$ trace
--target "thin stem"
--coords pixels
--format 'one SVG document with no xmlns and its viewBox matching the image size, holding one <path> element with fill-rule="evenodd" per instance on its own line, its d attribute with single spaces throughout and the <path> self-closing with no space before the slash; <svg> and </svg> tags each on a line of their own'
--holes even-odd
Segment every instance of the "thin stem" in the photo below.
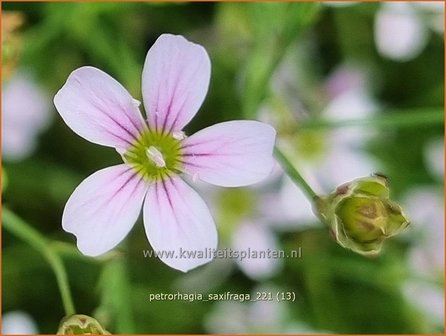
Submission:
<svg viewBox="0 0 446 336">
<path fill-rule="evenodd" d="M 59 256 L 50 246 L 49 242 L 37 231 L 7 208 L 3 207 L 2 212 L 2 221 L 3 227 L 13 234 L 27 243 L 43 255 L 50 265 L 55 275 L 60 292 L 65 312 L 67 316 L 75 314 L 75 310 L 68 282 L 68 280 L 65 268 Z"/>
<path fill-rule="evenodd" d="M 301 129 L 324 129 L 361 126 L 371 126 L 383 128 L 388 127 L 419 127 L 433 125 L 437 124 L 440 125 L 444 124 L 444 114 L 442 109 L 436 108 L 431 108 L 429 109 L 415 109 L 410 111 L 386 111 L 386 113 L 379 114 L 368 118 L 344 120 L 338 120 L 334 121 L 319 119 L 303 122 L 298 127 Z"/>
<path fill-rule="evenodd" d="M 275 155 L 282 167 L 289 176 L 296 184 L 300 186 L 305 193 L 308 198 L 313 202 L 318 198 L 318 196 L 302 176 L 297 169 L 282 150 L 277 146 L 275 148 Z"/>
</svg>

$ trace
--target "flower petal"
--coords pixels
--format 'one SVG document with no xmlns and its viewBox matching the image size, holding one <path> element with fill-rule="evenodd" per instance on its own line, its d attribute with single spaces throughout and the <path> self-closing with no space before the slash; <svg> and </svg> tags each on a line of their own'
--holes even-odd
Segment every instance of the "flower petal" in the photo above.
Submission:
<svg viewBox="0 0 446 336">
<path fill-rule="evenodd" d="M 86 178 L 75 190 L 69 199 L 65 207 L 62 220 L 63 229 L 76 235 L 78 248 L 84 254 L 90 256 L 98 256 L 108 251 L 117 245 L 128 233 L 138 218 L 147 187 L 141 176 L 137 175 L 133 168 L 124 164 L 103 169 Z"/>
<path fill-rule="evenodd" d="M 159 182 L 150 186 L 144 205 L 144 225 L 149 242 L 162 261 L 171 267 L 185 272 L 212 260 L 212 250 L 217 248 L 217 233 L 213 219 L 205 202 L 192 188 L 179 177 L 175 177 L 168 180 Z M 172 252 L 175 255 L 167 255 Z"/>
<path fill-rule="evenodd" d="M 185 172 L 206 182 L 221 186 L 230 187 L 249 185 L 260 181 L 270 174 L 274 165 L 274 159 L 272 155 L 276 133 L 272 127 L 264 123 L 253 121 L 232 121 L 217 124 L 202 130 L 183 141 L 183 160 Z"/>
<path fill-rule="evenodd" d="M 175 131 L 181 130 L 194 116 L 203 102 L 209 86 L 211 66 L 208 54 L 202 46 L 190 42 L 183 37 L 169 34 L 162 34 L 148 52 L 145 62 L 142 78 L 142 90 L 145 108 L 148 115 L 148 125 L 160 130 Z"/>
<path fill-rule="evenodd" d="M 93 67 L 81 67 L 71 73 L 65 84 L 55 96 L 54 101 L 56 108 L 67 125 L 75 132 L 91 142 L 107 146 L 124 149 L 133 143 L 135 138 L 144 127 L 144 122 L 138 107 L 139 103 L 133 99 L 123 86 L 105 72 Z"/>
</svg>

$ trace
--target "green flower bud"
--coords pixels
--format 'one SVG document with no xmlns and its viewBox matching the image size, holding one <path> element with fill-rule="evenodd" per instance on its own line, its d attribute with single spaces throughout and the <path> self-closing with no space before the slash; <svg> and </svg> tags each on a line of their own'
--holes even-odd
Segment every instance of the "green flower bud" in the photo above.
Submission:
<svg viewBox="0 0 446 336">
<path fill-rule="evenodd" d="M 63 318 L 58 328 L 57 335 L 109 335 L 110 333 L 101 326 L 99 322 L 95 319 L 86 315 L 78 314 Z"/>
<path fill-rule="evenodd" d="M 316 207 L 315 211 L 319 216 L 331 229 L 334 239 L 342 246 L 364 255 L 374 255 L 380 252 L 384 240 L 399 233 L 408 226 L 409 222 L 401 207 L 389 199 L 389 189 L 387 179 L 379 174 L 370 177 L 360 178 L 340 186 L 330 195 L 316 199 Z"/>
</svg>

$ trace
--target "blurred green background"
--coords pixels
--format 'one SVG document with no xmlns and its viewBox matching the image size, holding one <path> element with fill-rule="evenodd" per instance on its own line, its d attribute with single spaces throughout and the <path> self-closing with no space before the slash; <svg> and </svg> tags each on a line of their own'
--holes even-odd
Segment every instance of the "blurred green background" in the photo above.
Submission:
<svg viewBox="0 0 446 336">
<path fill-rule="evenodd" d="M 3 204 L 44 235 L 62 258 L 66 266 L 77 312 L 97 317 L 112 333 L 208 333 L 290 332 L 371 333 L 442 333 L 444 302 L 443 151 L 444 61 L 443 10 L 439 4 L 391 6 L 385 3 L 357 3 L 340 6 L 311 3 L 2 3 L 3 59 L 2 70 Z M 356 152 L 374 162 L 368 173 L 378 169 L 391 178 L 393 198 L 412 208 L 406 211 L 413 216 L 412 228 L 405 234 L 389 242 L 380 257 L 368 259 L 343 249 L 330 239 L 327 229 L 318 225 L 317 218 L 295 219 L 285 227 L 276 224 L 284 219 L 264 214 L 271 199 L 282 199 L 283 175 L 279 171 L 269 184 L 249 191 L 211 187 L 202 194 L 215 213 L 222 247 L 232 246 L 238 225 L 248 218 L 267 226 L 277 246 L 288 251 L 301 247 L 304 255 L 299 259 L 283 259 L 279 268 L 264 275 L 251 272 L 230 260 L 218 260 L 185 274 L 170 268 L 158 260 L 144 258 L 142 251 L 150 248 L 140 219 L 122 244 L 108 258 L 85 258 L 75 250 L 74 237 L 61 230 L 61 218 L 64 205 L 74 188 L 93 171 L 121 162 L 114 150 L 89 143 L 72 132 L 62 121 L 52 104 L 52 98 L 73 70 L 84 65 L 92 65 L 105 71 L 122 83 L 136 99 L 141 100 L 140 86 L 142 67 L 146 53 L 159 35 L 166 32 L 182 35 L 206 48 L 212 61 L 212 75 L 209 93 L 198 115 L 186 129 L 188 134 L 217 122 L 235 119 L 262 119 L 277 127 L 279 140 L 287 143 L 295 153 L 296 164 L 318 172 L 313 176 L 325 193 L 335 186 L 328 180 L 347 164 L 342 155 L 331 161 L 326 160 L 332 137 L 338 139 L 355 132 Z M 42 255 L 3 227 L 2 234 L 2 312 L 24 311 L 32 317 L 39 333 L 54 333 L 64 313 L 54 275 Z M 9 125 L 22 124 L 37 103 L 24 92 L 13 95 L 12 106 L 29 104 L 19 122 L 6 109 L 7 89 L 17 75 L 24 73 L 39 87 L 44 122 L 14 128 L 15 136 L 31 137 L 35 147 L 23 155 L 14 155 L 14 141 L 6 141 Z M 296 292 L 296 302 L 268 303 L 149 301 L 149 293 L 191 293 L 255 292 L 260 289 Z M 342 127 L 337 114 L 353 119 L 368 118 L 369 123 L 358 128 Z M 297 208 L 309 208 L 308 201 L 288 199 Z M 328 118 L 340 123 L 333 125 L 319 122 Z M 360 114 L 364 104 L 374 112 Z M 399 28 L 411 35 L 407 41 Z M 372 120 L 384 121 L 378 127 Z M 341 107 L 333 108 L 335 100 Z M 349 160 L 348 167 L 357 165 Z"/>
</svg>

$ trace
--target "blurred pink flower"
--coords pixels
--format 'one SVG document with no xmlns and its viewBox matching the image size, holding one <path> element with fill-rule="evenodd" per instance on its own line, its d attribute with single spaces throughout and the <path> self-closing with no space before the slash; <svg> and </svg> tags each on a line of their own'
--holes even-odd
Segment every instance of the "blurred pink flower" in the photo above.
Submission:
<svg viewBox="0 0 446 336">
<path fill-rule="evenodd" d="M 349 64 L 342 64 L 333 70 L 325 81 L 324 86 L 330 98 L 333 99 L 342 95 L 343 93 L 351 91 L 355 89 L 362 89 L 366 87 L 367 81 L 366 74 L 363 69 L 354 66 Z"/>
<path fill-rule="evenodd" d="M 24 72 L 18 72 L 9 80 L 3 85 L 2 92 L 2 155 L 6 160 L 13 161 L 22 160 L 31 154 L 36 145 L 36 138 L 40 132 L 48 126 L 50 121 L 50 103 L 49 98 L 33 79 L 30 75 Z"/>
<path fill-rule="evenodd" d="M 181 257 L 181 251 L 197 252 L 217 248 L 217 233 L 213 219 L 204 201 L 182 178 L 182 173 L 215 185 L 230 187 L 249 185 L 260 181 L 270 174 L 274 163 L 272 153 L 275 140 L 275 130 L 269 125 L 255 121 L 233 121 L 216 124 L 187 137 L 181 130 L 193 118 L 203 101 L 208 89 L 211 67 L 209 58 L 204 48 L 181 37 L 163 33 L 158 39 L 147 54 L 142 77 L 142 92 L 148 121 L 143 119 L 138 107 L 139 103 L 114 79 L 102 71 L 92 67 L 83 67 L 74 71 L 60 91 L 56 95 L 54 101 L 61 116 L 71 129 L 91 142 L 115 148 L 122 156 L 125 163 L 98 171 L 83 181 L 76 189 L 66 204 L 62 220 L 63 229 L 76 235 L 78 247 L 82 253 L 92 256 L 103 254 L 118 244 L 128 233 L 137 219 L 144 201 L 144 222 L 147 238 L 155 251 L 174 251 L 176 255 L 159 255 L 160 259 L 169 266 L 182 271 L 187 271 L 210 261 L 210 257 L 190 254 L 186 257 Z"/>
</svg>

